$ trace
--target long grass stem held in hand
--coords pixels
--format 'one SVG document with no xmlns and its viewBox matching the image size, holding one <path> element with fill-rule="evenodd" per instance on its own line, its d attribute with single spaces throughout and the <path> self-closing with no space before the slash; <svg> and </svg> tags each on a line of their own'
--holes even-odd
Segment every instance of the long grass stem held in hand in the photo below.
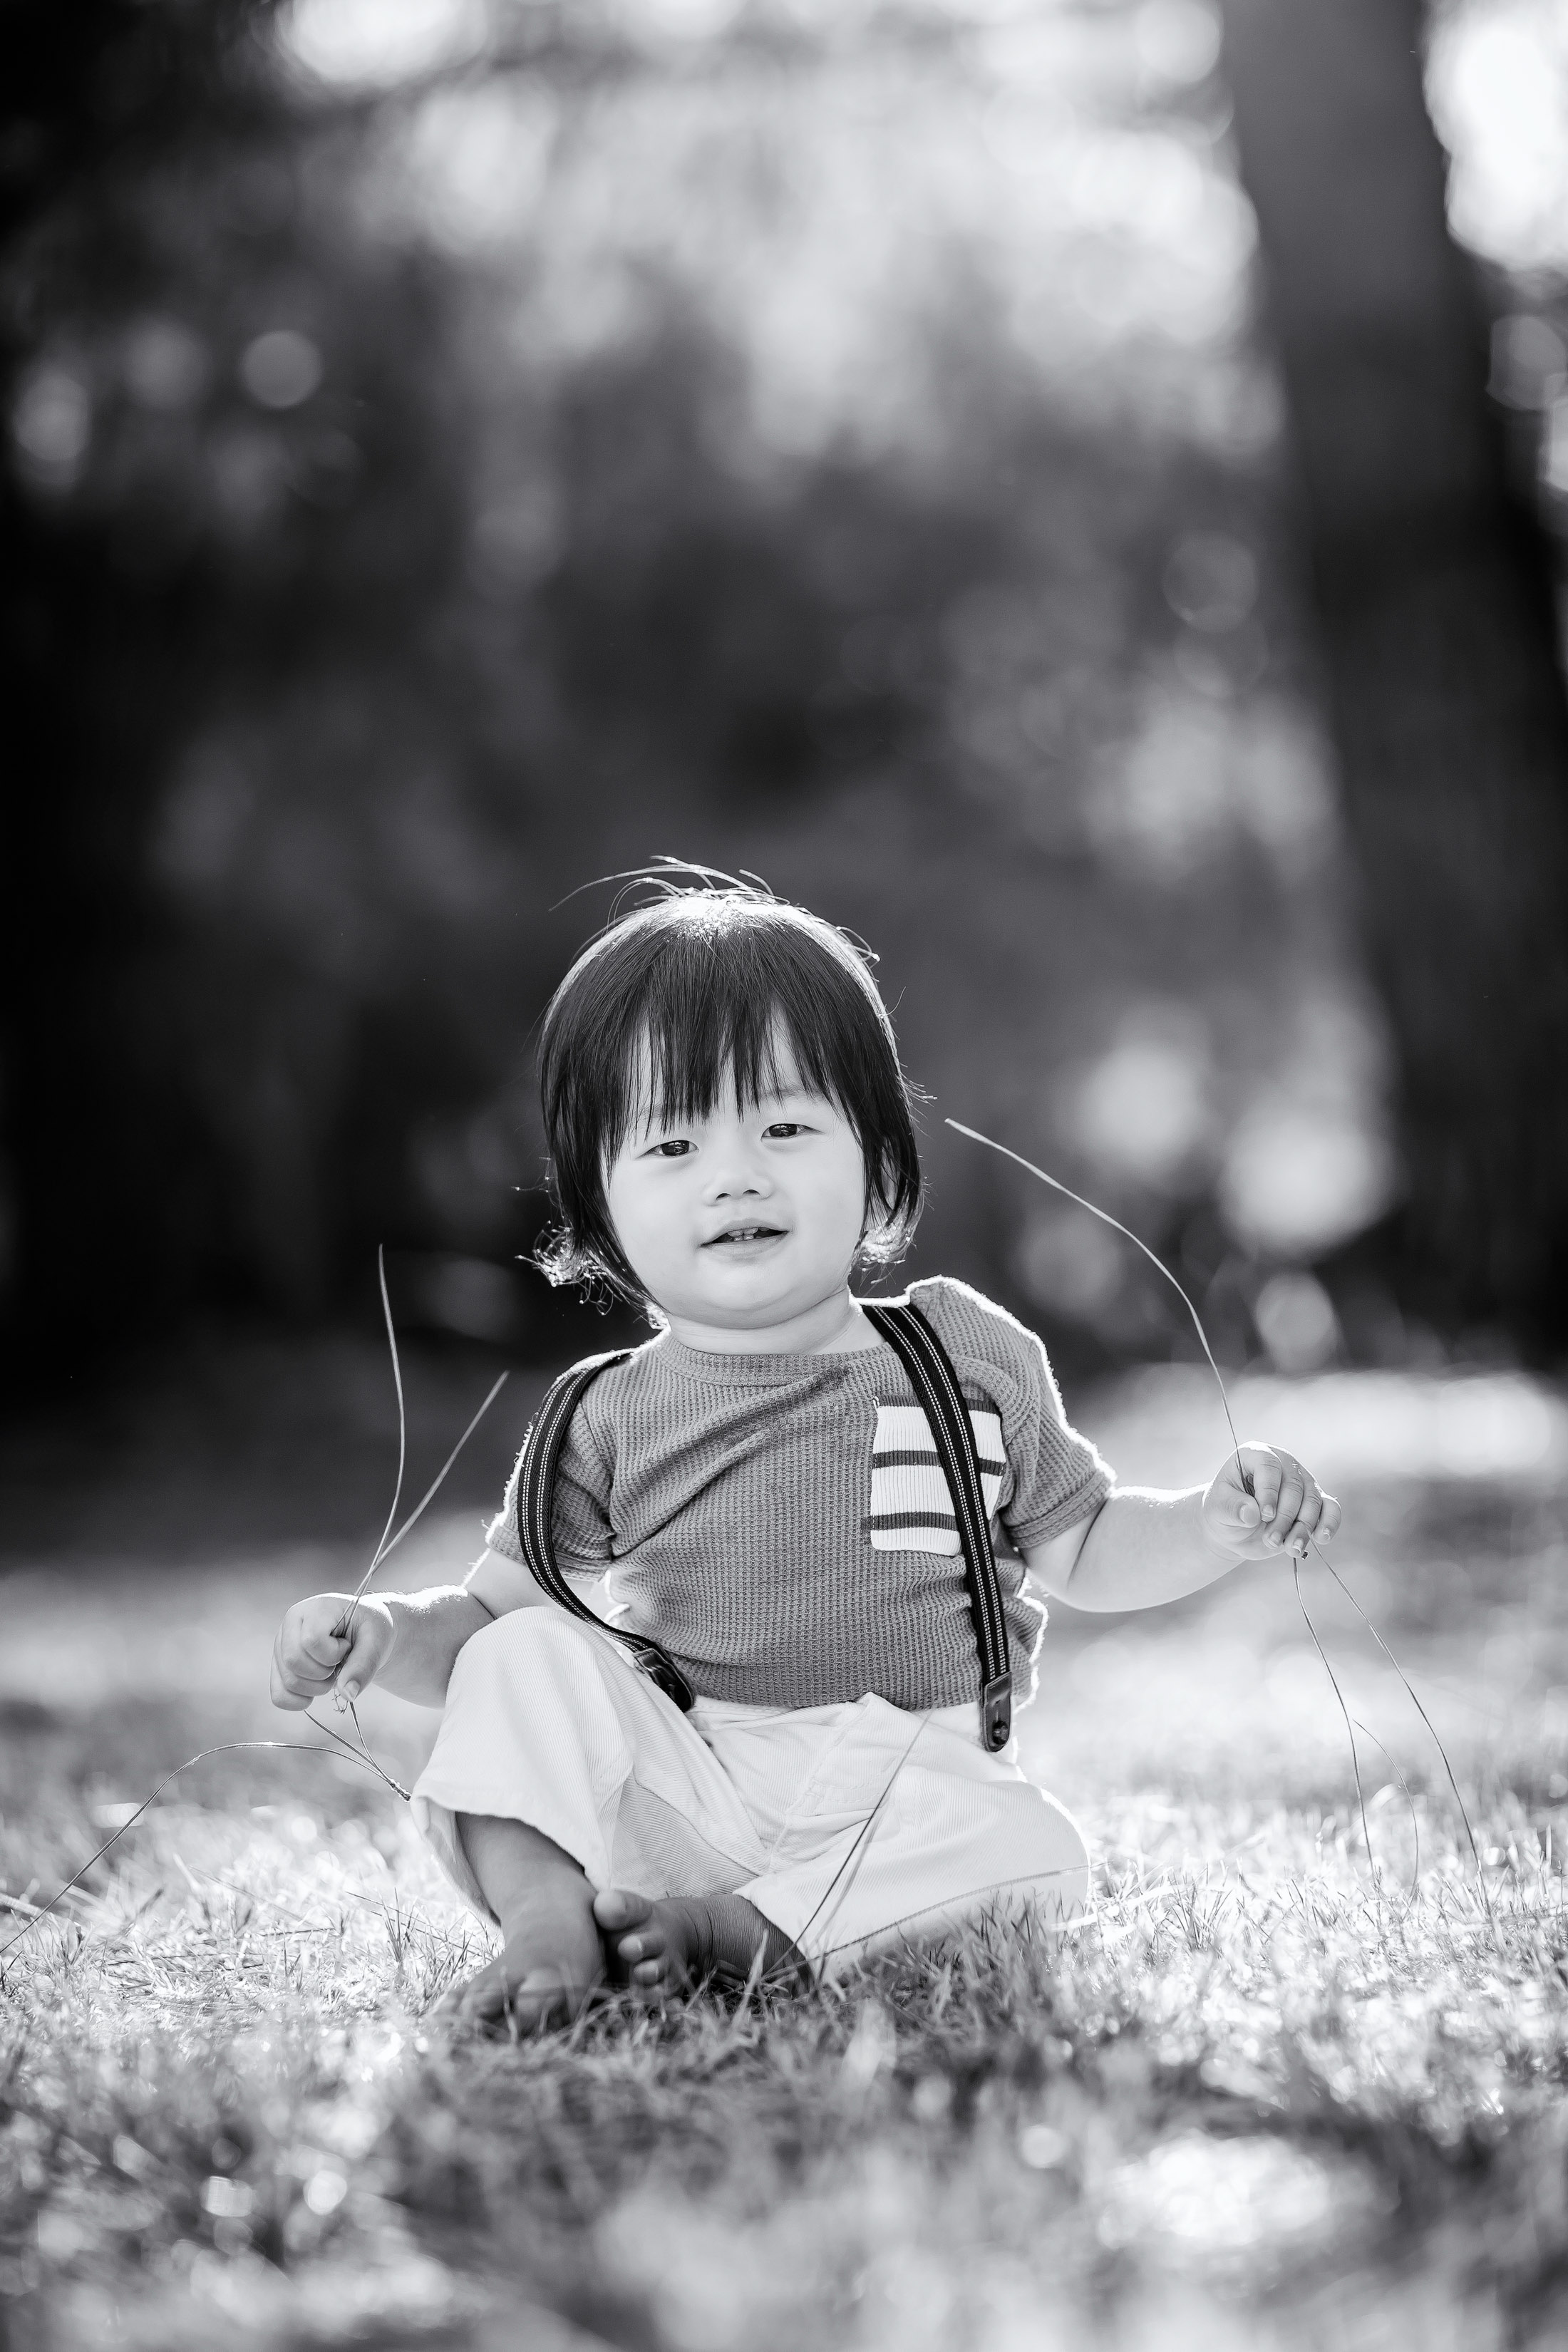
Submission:
<svg viewBox="0 0 1568 2352">
<path fill-rule="evenodd" d="M 393 1533 L 404 1485 L 406 1459 L 406 1412 L 399 1350 L 386 1279 L 384 1244 L 378 1245 L 378 1283 L 394 1379 L 398 1421 L 398 1463 L 393 1499 L 380 1541 L 337 1630 L 340 1638 L 348 1638 L 358 1606 L 378 1569 L 406 1537 L 436 1496 L 464 1448 L 510 1377 L 507 1370 L 500 1372 L 417 1507 Z"/>
<path fill-rule="evenodd" d="M 1239 1443 L 1225 1382 L 1196 1306 L 1173 1272 L 1142 1238 L 1111 1214 L 1009 1147 L 950 1117 L 944 1122 L 959 1133 L 1005 1158 L 1131 1242 L 1171 1286 L 1184 1305 L 1216 1385 L 1242 1482 L 1251 1492 L 1251 1482 L 1241 1464 Z M 1463 1824 L 1475 1865 L 1477 1883 L 1489 1919 L 1495 1923 L 1473 1828 L 1446 1748 L 1427 1712 L 1381 1633 L 1316 1542 L 1310 1540 L 1310 1549 L 1353 1607 L 1415 1706 L 1437 1751 Z M 1299 1564 L 1295 1572 L 1296 1600 L 1345 1721 L 1363 1836 L 1372 1869 L 1375 1871 L 1352 1724 L 1340 1685 L 1300 1592 Z"/>
<path fill-rule="evenodd" d="M 0 1961 L 73 1891 L 175 1779 L 213 1756 L 226 1753 L 273 1751 L 341 1756 L 356 1766 L 372 1771 L 391 1791 L 406 1802 L 411 1792 L 372 1755 L 354 1706 L 349 1707 L 358 1748 L 331 1726 L 307 1713 L 307 1720 L 335 1744 L 333 1748 L 273 1740 L 226 1742 L 202 1750 L 174 1768 L 47 1903 L 28 1917 L 20 1931 L 0 1948 Z M 354 1612 L 377 1570 L 414 1527 L 439 1490 L 466 1445 L 507 1381 L 508 1371 L 500 1372 L 417 1507 L 393 1533 L 405 1475 L 407 1434 L 405 1403 L 399 1351 L 388 1291 L 384 1246 L 378 1250 L 378 1283 L 393 1370 L 398 1423 L 398 1457 L 394 1496 L 382 1537 L 338 1630 L 346 1639 Z"/>
</svg>

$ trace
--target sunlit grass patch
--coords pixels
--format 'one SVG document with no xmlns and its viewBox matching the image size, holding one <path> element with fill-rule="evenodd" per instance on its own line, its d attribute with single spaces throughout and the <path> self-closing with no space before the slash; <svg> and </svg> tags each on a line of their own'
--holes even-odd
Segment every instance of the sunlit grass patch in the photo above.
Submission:
<svg viewBox="0 0 1568 2352">
<path fill-rule="evenodd" d="M 809 1995 L 708 1996 L 659 2015 L 617 2002 L 535 2043 L 447 2042 L 429 2009 L 489 1949 L 485 1930 L 451 1899 L 398 1807 L 338 1786 L 339 1768 L 255 1760 L 246 1787 L 159 1808 L 68 1907 L 8 1955 L 0 2019 L 0 2304 L 21 2344 L 531 2343 L 653 2347 L 1016 2347 L 1425 2341 L 1435 2279 L 1465 2326 L 1448 2343 L 1528 2342 L 1545 2325 L 1568 2222 L 1540 2189 L 1542 2162 L 1562 2174 L 1560 2087 L 1568 2062 L 1568 1941 L 1559 1854 L 1523 1808 L 1503 1798 L 1476 1825 L 1489 1865 L 1484 1900 L 1460 1833 L 1434 1799 L 1393 1797 L 1374 1807 L 1375 1876 L 1352 1809 L 1291 1811 L 1268 1798 L 1205 1808 L 1145 1790 L 1089 1822 L 1102 1859 L 1097 1917 L 1064 1942 L 985 1927 L 944 1952 L 911 1952 Z M 41 1856 L 54 1869 L 71 1851 L 69 1789 L 37 1787 Z M 7 1879 L 26 1829 L 12 1811 Z M 1355 2330 L 1381 2312 L 1393 2336 Z M 300 1769 L 333 1781 L 303 1795 Z"/>
<path fill-rule="evenodd" d="M 310 2306 L 312 2268 L 329 2240 L 341 2240 L 360 2273 L 400 2273 L 417 2253 L 398 2214 L 380 2199 L 369 2156 L 384 2130 L 400 2058 L 429 1999 L 482 1957 L 483 1934 L 451 1906 L 436 1917 L 419 1896 L 438 1892 L 405 1822 L 350 1814 L 335 1822 L 287 1791 L 277 1801 L 219 1812 L 184 1803 L 158 1812 L 93 1895 L 73 1900 L 68 1918 L 45 1920 L 5 1960 L 5 2186 L 6 2222 L 36 2208 L 34 2230 L 7 2229 L 5 2284 L 26 2294 L 34 2279 L 66 2282 L 70 2305 L 134 2291 L 210 2308 L 214 2299 L 243 2324 L 268 2315 L 281 2326 L 298 2289 Z M 438 2316 L 452 2302 L 449 2279 L 431 2302 L 432 2266 L 421 2256 L 424 2300 Z M 412 2291 L 405 2277 L 387 2294 L 403 2309 Z M 351 2299 L 366 2309 L 364 2276 Z"/>
</svg>

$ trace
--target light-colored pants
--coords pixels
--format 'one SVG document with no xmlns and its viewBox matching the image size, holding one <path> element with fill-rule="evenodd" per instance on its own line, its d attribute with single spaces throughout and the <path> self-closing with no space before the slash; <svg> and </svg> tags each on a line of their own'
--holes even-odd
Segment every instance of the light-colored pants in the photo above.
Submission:
<svg viewBox="0 0 1568 2352">
<path fill-rule="evenodd" d="M 457 1815 L 498 1816 L 530 1823 L 575 1859 L 595 1890 L 615 1886 L 651 1896 L 737 1892 L 789 1937 L 806 1958 L 830 1967 L 988 1912 L 1033 1913 L 1057 1928 L 1084 1916 L 1089 1862 L 1082 1836 L 1066 1811 L 1022 1776 L 1013 1746 L 994 1756 L 981 1748 L 975 1704 L 910 1714 L 869 1695 L 854 1702 L 787 1711 L 702 1699 L 685 1716 L 633 1667 L 614 1641 L 559 1612 L 534 1606 L 508 1613 L 472 1637 L 458 1654 L 436 1747 L 413 1791 L 413 1812 L 451 1877 L 477 1908 L 489 1915 L 458 1838 Z"/>
</svg>

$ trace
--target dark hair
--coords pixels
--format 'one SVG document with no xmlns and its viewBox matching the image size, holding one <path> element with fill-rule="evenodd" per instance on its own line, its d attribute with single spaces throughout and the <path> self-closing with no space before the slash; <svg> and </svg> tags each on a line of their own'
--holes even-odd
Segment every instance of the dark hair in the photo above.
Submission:
<svg viewBox="0 0 1568 2352">
<path fill-rule="evenodd" d="M 906 1082 L 889 1020 L 862 950 L 845 934 L 811 912 L 745 886 L 673 889 L 614 923 L 579 956 L 556 992 L 542 1022 L 540 1075 L 552 1195 L 562 1223 L 538 1258 L 552 1283 L 600 1281 L 637 1303 L 643 1294 L 616 1242 L 606 1202 L 605 1174 L 628 1133 L 641 1087 L 651 1077 L 653 1100 L 676 1118 L 707 1118 L 732 1082 L 742 1106 L 754 1105 L 777 1080 L 776 1049 L 787 1042 L 803 1084 L 837 1104 L 854 1129 L 866 1162 L 868 1228 L 860 1255 L 890 1262 L 907 1246 L 921 1207 L 921 1178 Z"/>
</svg>

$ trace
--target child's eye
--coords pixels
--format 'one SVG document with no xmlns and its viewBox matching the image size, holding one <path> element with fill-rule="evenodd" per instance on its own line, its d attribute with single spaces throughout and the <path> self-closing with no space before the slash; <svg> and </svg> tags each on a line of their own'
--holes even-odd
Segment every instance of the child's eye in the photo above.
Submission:
<svg viewBox="0 0 1568 2352">
<path fill-rule="evenodd" d="M 652 1155 L 671 1159 L 688 1155 L 694 1148 L 689 1139 L 668 1139 L 654 1147 Z"/>
<path fill-rule="evenodd" d="M 781 1121 L 773 1122 L 764 1131 L 764 1137 L 773 1139 L 784 1139 L 808 1131 L 804 1122 Z"/>
</svg>

